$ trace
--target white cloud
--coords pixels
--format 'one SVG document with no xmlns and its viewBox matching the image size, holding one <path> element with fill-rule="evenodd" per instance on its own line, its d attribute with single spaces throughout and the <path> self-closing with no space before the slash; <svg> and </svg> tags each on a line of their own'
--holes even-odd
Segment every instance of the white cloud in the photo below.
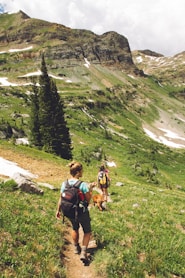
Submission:
<svg viewBox="0 0 185 278">
<path fill-rule="evenodd" d="M 165 0 L 113 0 L 64 0 L 60 1 L 56 0 L 45 0 L 44 2 L 35 0 L 30 1 L 24 0 L 4 0 L 0 2 L 5 6 L 6 10 L 11 12 L 14 11 L 22 10 L 27 13 L 30 17 L 38 18 L 53 22 L 56 22 L 72 28 L 87 29 L 99 34 L 109 31 L 115 31 L 127 37 L 132 50 L 137 49 L 149 49 L 163 54 L 167 56 L 174 55 L 185 50 L 185 40 L 184 31 L 185 27 L 184 12 L 184 0 L 173 1 Z"/>
</svg>

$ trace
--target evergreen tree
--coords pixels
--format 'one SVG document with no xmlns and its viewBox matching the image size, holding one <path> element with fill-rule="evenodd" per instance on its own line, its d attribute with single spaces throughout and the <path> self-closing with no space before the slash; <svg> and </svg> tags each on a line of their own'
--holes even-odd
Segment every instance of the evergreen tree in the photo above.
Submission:
<svg viewBox="0 0 185 278">
<path fill-rule="evenodd" d="M 64 104 L 57 91 L 56 84 L 51 79 L 51 83 L 52 101 L 52 113 L 53 129 L 54 127 L 53 134 L 54 134 L 52 143 L 53 149 L 57 155 L 64 157 L 62 158 L 70 159 L 72 158 L 71 151 L 71 140 L 69 134 L 69 130 L 66 123 L 63 110 Z"/>
<path fill-rule="evenodd" d="M 41 146 L 41 137 L 40 132 L 39 115 L 38 117 L 39 109 L 38 93 L 38 89 L 34 81 L 33 88 L 33 93 L 30 97 L 31 103 L 30 123 L 30 128 L 31 132 L 30 139 L 31 143 L 38 147 Z"/>
<path fill-rule="evenodd" d="M 39 121 L 40 125 L 41 141 L 44 151 L 51 153 L 53 152 L 52 148 L 53 132 L 54 127 L 53 124 L 53 120 L 52 101 L 51 82 L 50 78 L 48 75 L 44 57 L 44 54 L 42 57 L 41 70 L 41 74 L 39 80 L 40 87 L 39 92 Z"/>
<path fill-rule="evenodd" d="M 38 122 L 36 126 L 34 125 L 34 121 L 32 121 L 33 126 L 37 129 L 39 125 L 40 143 L 41 147 L 47 152 L 55 154 L 65 159 L 72 159 L 72 151 L 71 140 L 64 113 L 64 106 L 63 102 L 58 93 L 56 85 L 52 79 L 48 75 L 44 57 L 44 54 L 42 57 L 41 70 L 41 74 L 39 78 L 39 83 L 40 85 L 37 99 L 38 103 Z M 36 92 L 34 92 L 35 97 L 36 99 Z M 34 130 L 32 127 L 32 131 Z"/>
</svg>

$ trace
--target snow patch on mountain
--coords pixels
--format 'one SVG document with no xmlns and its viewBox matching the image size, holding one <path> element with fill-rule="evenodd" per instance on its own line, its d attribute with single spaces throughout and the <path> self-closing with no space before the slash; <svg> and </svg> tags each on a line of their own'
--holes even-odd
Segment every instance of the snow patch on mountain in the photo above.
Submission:
<svg viewBox="0 0 185 278">
<path fill-rule="evenodd" d="M 15 163 L 5 159 L 1 157 L 0 158 L 0 174 L 11 178 L 12 176 L 13 178 L 14 174 L 19 173 L 31 178 L 36 178 L 37 176 L 32 174 L 32 173 L 27 170 L 24 169 L 20 167 Z"/>
<path fill-rule="evenodd" d="M 10 53 L 19 52 L 31 50 L 33 47 L 34 46 L 30 46 L 26 48 L 16 49 L 10 49 L 6 51 L 1 51 L 0 54 Z"/>
<path fill-rule="evenodd" d="M 174 114 L 173 117 L 168 113 L 164 111 L 160 110 L 162 111 L 159 111 L 160 119 L 156 121 L 152 124 L 144 124 L 143 127 L 144 132 L 152 139 L 167 146 L 174 148 L 179 148 L 177 149 L 185 148 L 185 116 L 183 115 Z"/>
</svg>

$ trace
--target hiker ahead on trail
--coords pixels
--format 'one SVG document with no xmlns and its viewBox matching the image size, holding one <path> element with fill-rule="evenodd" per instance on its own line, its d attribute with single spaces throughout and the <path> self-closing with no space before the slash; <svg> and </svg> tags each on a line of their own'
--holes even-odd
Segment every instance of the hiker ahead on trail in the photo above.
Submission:
<svg viewBox="0 0 185 278">
<path fill-rule="evenodd" d="M 81 253 L 80 259 L 85 263 L 87 260 L 87 249 L 91 235 L 91 225 L 89 212 L 88 207 L 91 197 L 91 193 L 87 183 L 79 180 L 82 176 L 83 172 L 83 168 L 81 163 L 77 162 L 73 162 L 69 164 L 70 169 L 70 173 L 71 177 L 67 180 L 62 183 L 61 190 L 61 195 L 59 199 L 57 209 L 56 216 L 59 220 L 61 213 L 69 219 L 72 225 L 72 237 L 74 244 L 74 251 L 77 255 Z M 79 228 L 81 224 L 84 234 L 82 242 L 82 248 L 80 247 L 79 240 Z"/>
<path fill-rule="evenodd" d="M 109 176 L 108 171 L 105 167 L 104 165 L 101 165 L 99 170 L 97 180 L 99 188 L 102 190 L 102 194 L 104 198 L 104 201 L 107 202 L 108 192 L 108 188 L 110 184 L 110 180 Z"/>
</svg>

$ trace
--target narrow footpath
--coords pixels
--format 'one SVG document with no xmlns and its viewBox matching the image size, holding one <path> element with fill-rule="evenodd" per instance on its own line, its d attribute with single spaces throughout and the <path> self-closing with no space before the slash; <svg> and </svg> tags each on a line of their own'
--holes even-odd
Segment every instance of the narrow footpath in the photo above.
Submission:
<svg viewBox="0 0 185 278">
<path fill-rule="evenodd" d="M 96 275 L 95 267 L 93 263 L 93 255 L 96 251 L 97 245 L 96 247 L 96 242 L 93 240 L 90 241 L 87 252 L 89 260 L 89 264 L 88 265 L 84 265 L 81 261 L 80 259 L 80 255 L 76 254 L 74 254 L 74 246 L 73 246 L 71 237 L 70 228 L 69 227 L 69 231 L 65 236 L 66 245 L 66 249 L 64 252 L 64 262 L 66 266 L 67 278 L 102 278 L 102 275 L 101 277 Z M 80 243 L 82 242 L 82 238 L 83 234 L 81 227 L 80 229 Z"/>
<path fill-rule="evenodd" d="M 88 265 L 84 265 L 81 261 L 80 259 L 80 255 L 76 254 L 74 254 L 74 247 L 72 242 L 71 233 L 71 229 L 69 226 L 69 229 L 66 234 L 65 237 L 66 244 L 66 248 L 64 252 L 64 262 L 66 266 L 67 278 L 107 278 L 104 276 L 98 276 L 96 273 L 95 264 L 94 266 L 93 259 L 94 253 L 96 252 L 97 248 L 96 242 L 92 239 L 90 240 L 87 252 L 89 259 L 89 263 Z M 83 232 L 81 227 L 79 231 L 80 237 L 79 243 L 81 244 L 83 235 Z M 101 191 L 99 188 L 95 188 L 94 190 L 99 193 L 101 193 Z M 109 195 L 108 198 L 108 202 L 112 202 L 112 201 Z"/>
</svg>

